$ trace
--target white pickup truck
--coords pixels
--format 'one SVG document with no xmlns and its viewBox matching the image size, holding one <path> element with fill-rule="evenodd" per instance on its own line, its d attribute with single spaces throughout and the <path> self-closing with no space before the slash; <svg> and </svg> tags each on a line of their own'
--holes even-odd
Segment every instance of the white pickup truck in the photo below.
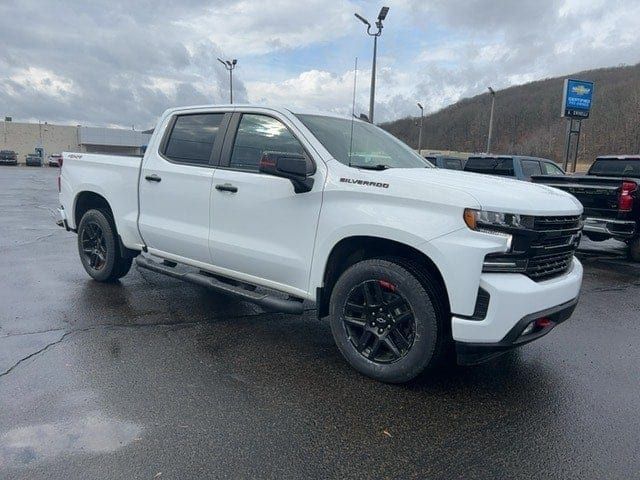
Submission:
<svg viewBox="0 0 640 480">
<path fill-rule="evenodd" d="M 546 186 L 464 172 L 437 169 L 404 144 L 374 125 L 356 119 L 256 106 L 229 105 L 168 109 L 159 121 L 143 158 L 65 152 L 59 180 L 60 226 L 77 233 L 78 251 L 84 268 L 96 281 L 113 281 L 127 274 L 135 256 L 138 267 L 183 279 L 260 304 L 267 310 L 300 314 L 305 300 L 315 303 L 320 318 L 329 317 L 332 334 L 341 353 L 356 370 L 381 381 L 406 382 L 455 351 L 459 363 L 473 364 L 540 337 L 571 315 L 576 304 L 584 270 L 574 255 L 582 230 L 582 207 L 572 195 Z"/>
</svg>

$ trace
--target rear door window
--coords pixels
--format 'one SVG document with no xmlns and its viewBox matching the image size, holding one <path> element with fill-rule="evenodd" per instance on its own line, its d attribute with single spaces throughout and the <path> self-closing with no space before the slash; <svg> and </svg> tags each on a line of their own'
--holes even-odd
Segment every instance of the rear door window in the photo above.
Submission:
<svg viewBox="0 0 640 480">
<path fill-rule="evenodd" d="M 177 163 L 201 165 L 209 165 L 214 144 L 219 132 L 219 128 L 225 113 L 206 113 L 204 114 L 197 114 L 181 115 L 176 118 L 163 153 L 166 158 Z"/>
</svg>

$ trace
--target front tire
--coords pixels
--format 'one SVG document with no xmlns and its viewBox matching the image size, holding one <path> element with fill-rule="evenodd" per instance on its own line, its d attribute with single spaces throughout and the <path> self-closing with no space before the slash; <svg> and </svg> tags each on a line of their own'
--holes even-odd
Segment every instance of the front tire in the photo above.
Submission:
<svg viewBox="0 0 640 480">
<path fill-rule="evenodd" d="M 88 274 L 95 280 L 101 282 L 112 282 L 127 274 L 132 264 L 132 259 L 123 257 L 121 251 L 114 224 L 108 212 L 101 210 L 93 209 L 87 211 L 82 217 L 78 227 L 78 250 L 82 264 Z"/>
<path fill-rule="evenodd" d="M 446 332 L 444 327 L 446 318 L 442 298 L 438 297 L 435 279 L 427 272 L 418 272 L 399 261 L 373 259 L 359 262 L 351 266 L 341 275 L 333 289 L 330 302 L 330 323 L 334 339 L 340 351 L 351 366 L 363 374 L 380 381 L 390 383 L 403 383 L 410 380 L 443 358 Z"/>
</svg>

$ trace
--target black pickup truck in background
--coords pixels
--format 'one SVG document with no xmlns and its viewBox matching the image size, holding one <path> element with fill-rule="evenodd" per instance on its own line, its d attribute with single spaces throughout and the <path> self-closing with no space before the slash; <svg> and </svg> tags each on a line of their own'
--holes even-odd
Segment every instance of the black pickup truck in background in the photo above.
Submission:
<svg viewBox="0 0 640 480">
<path fill-rule="evenodd" d="M 640 262 L 640 155 L 627 155 L 623 156 L 602 156 L 597 158 L 585 175 L 553 176 L 533 176 L 532 181 L 561 189 L 574 195 L 583 204 L 585 217 L 584 234 L 593 241 L 601 241 L 612 238 L 626 242 L 629 247 L 629 257 Z"/>
</svg>

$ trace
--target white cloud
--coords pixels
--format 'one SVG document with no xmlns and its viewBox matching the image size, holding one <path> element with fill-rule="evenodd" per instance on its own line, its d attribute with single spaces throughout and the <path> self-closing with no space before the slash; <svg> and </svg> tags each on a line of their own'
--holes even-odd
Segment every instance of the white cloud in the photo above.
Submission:
<svg viewBox="0 0 640 480">
<path fill-rule="evenodd" d="M 14 84 L 18 84 L 27 89 L 31 90 L 35 93 L 53 97 L 61 97 L 72 92 L 74 88 L 74 82 L 51 71 L 36 67 L 29 67 L 27 68 L 17 69 L 9 78 Z"/>
<path fill-rule="evenodd" d="M 312 70 L 303 72 L 295 77 L 279 82 L 250 81 L 246 83 L 249 101 L 253 103 L 266 103 L 274 105 L 288 105 L 299 108 L 312 109 L 345 113 L 350 112 L 352 103 L 354 74 L 353 70 L 337 75 L 326 71 Z M 358 90 L 358 101 L 362 103 L 362 92 Z M 360 78 L 368 73 L 360 71 L 358 74 Z"/>
<path fill-rule="evenodd" d="M 206 38 L 219 45 L 231 56 L 262 54 L 278 50 L 304 47 L 309 45 L 334 39 L 344 36 L 349 27 L 353 24 L 352 11 L 354 7 L 347 1 L 330 2 L 319 0 L 294 1 L 290 0 L 272 0 L 268 2 L 251 0 L 229 1 L 225 6 L 215 5 L 208 8 L 203 12 L 199 11 L 173 22 L 188 31 L 196 38 Z"/>
</svg>

